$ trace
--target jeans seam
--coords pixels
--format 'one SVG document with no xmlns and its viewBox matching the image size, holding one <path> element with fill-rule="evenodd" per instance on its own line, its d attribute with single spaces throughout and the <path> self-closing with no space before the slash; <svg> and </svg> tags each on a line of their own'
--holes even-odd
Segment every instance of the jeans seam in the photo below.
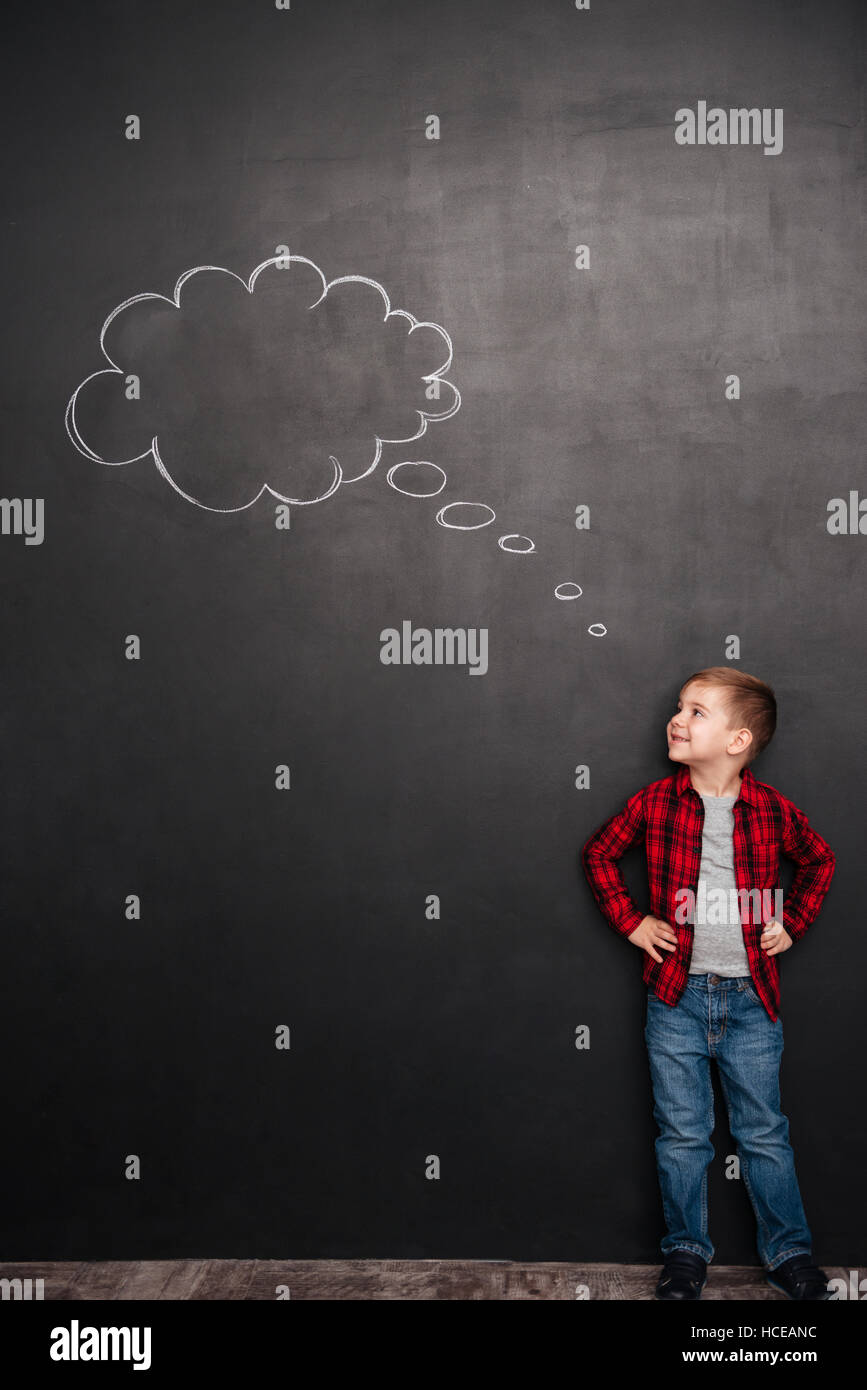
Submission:
<svg viewBox="0 0 867 1390">
<path fill-rule="evenodd" d="M 702 1174 L 701 1193 L 702 1235 L 713 1253 L 713 1249 L 709 1233 L 708 1198 L 708 1172 L 715 1153 L 712 1137 L 716 1121 L 713 1093 L 712 1077 L 710 1075 L 710 1063 L 708 1063 L 709 1071 L 708 1079 L 710 1095 L 708 1112 L 706 1118 L 706 1131 L 711 1148 L 711 1154 Z"/>
</svg>

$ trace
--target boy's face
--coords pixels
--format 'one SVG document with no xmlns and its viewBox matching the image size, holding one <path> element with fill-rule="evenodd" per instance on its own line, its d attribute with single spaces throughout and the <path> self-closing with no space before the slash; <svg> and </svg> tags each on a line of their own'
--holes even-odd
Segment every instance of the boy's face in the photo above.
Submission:
<svg viewBox="0 0 867 1390">
<path fill-rule="evenodd" d="M 722 691 L 717 687 L 708 687 L 692 681 L 682 690 L 675 712 L 667 726 L 669 756 L 674 762 L 706 766 L 728 762 L 732 754 L 742 755 L 746 753 L 750 739 L 748 731 L 742 730 L 742 742 L 739 747 L 731 748 L 732 743 L 737 739 L 738 730 L 730 728 Z"/>
</svg>

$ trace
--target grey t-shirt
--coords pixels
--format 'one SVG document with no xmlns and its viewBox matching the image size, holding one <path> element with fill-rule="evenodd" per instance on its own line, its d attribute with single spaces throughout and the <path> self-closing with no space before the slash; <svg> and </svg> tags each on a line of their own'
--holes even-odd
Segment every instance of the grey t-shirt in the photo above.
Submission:
<svg viewBox="0 0 867 1390">
<path fill-rule="evenodd" d="M 704 815 L 700 879 L 704 881 L 705 901 L 699 897 L 696 903 L 693 950 L 688 974 L 715 973 L 725 978 L 751 974 L 738 912 L 737 887 L 734 871 L 733 842 L 735 796 L 717 797 L 702 795 Z M 725 904 L 718 892 L 721 888 L 725 895 Z"/>
</svg>

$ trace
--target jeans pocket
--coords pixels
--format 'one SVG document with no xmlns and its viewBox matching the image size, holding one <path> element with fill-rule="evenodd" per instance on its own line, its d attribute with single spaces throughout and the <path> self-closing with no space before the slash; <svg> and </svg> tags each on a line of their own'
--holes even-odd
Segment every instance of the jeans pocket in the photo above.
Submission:
<svg viewBox="0 0 867 1390">
<path fill-rule="evenodd" d="M 764 1007 L 762 1003 L 761 999 L 752 983 L 745 982 L 740 988 L 750 1000 L 761 1007 Z"/>
</svg>

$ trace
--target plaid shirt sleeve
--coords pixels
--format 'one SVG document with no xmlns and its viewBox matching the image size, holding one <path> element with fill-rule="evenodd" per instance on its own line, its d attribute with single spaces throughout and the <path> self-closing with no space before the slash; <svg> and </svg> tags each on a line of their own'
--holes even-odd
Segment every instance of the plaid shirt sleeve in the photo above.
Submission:
<svg viewBox="0 0 867 1390">
<path fill-rule="evenodd" d="M 783 804 L 784 817 L 782 845 L 784 853 L 799 865 L 783 907 L 783 927 L 794 941 L 800 940 L 816 917 L 835 871 L 835 856 L 826 842 L 810 825 L 805 813 L 785 798 Z"/>
<path fill-rule="evenodd" d="M 625 937 L 629 936 L 640 924 L 646 914 L 637 907 L 630 895 L 616 863 L 629 848 L 645 840 L 646 826 L 646 814 L 643 789 L 629 798 L 624 807 L 601 826 L 584 844 L 581 853 L 583 868 L 597 903 L 612 928 Z"/>
</svg>

